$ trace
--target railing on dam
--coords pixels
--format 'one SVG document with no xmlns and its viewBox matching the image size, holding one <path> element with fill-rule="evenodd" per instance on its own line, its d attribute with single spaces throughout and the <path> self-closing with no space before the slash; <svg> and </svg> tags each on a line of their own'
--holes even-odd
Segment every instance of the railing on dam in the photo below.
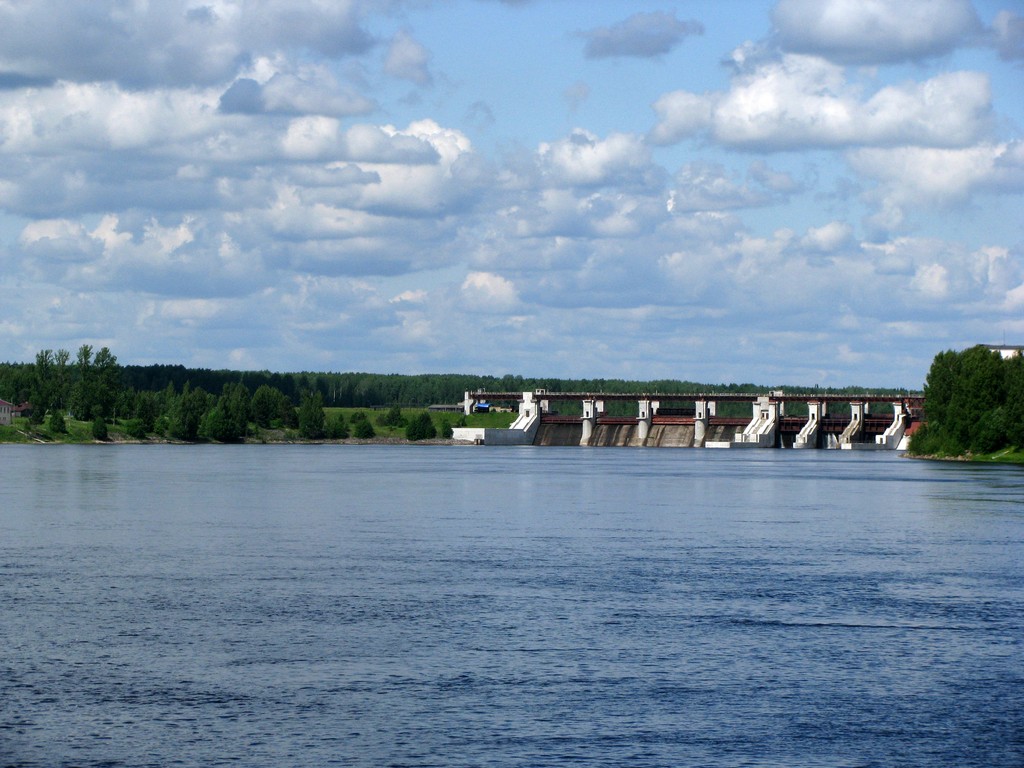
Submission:
<svg viewBox="0 0 1024 768">
<path fill-rule="evenodd" d="M 777 392 L 759 393 L 712 392 L 671 393 L 646 392 L 632 393 L 584 392 L 550 392 L 538 390 L 532 393 L 536 399 L 554 402 L 593 400 L 608 402 L 637 401 L 646 400 L 666 403 L 707 401 L 720 402 L 741 402 L 752 403 L 763 397 L 776 401 L 790 403 L 808 403 L 812 402 L 839 403 L 861 402 L 868 403 L 888 403 L 902 401 L 910 407 L 923 407 L 924 393 L 913 392 L 893 393 L 800 393 Z M 467 393 L 474 401 L 505 402 L 520 402 L 524 392 L 495 392 L 479 390 Z"/>
</svg>

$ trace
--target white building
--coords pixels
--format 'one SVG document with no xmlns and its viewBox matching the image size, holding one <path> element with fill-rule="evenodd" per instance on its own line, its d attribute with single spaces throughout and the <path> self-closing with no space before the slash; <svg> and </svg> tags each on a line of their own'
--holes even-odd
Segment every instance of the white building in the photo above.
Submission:
<svg viewBox="0 0 1024 768">
<path fill-rule="evenodd" d="M 988 347 L 990 351 L 998 352 L 1003 359 L 1007 359 L 1018 356 L 1024 355 L 1024 346 L 1002 345 L 993 345 Z"/>
<path fill-rule="evenodd" d="M 13 422 L 13 404 L 0 399 L 0 425 L 10 426 Z"/>
</svg>

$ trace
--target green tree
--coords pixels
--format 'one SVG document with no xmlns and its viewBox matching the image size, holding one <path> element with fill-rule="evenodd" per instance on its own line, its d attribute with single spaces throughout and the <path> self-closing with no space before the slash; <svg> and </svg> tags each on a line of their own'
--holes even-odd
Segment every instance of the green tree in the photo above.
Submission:
<svg viewBox="0 0 1024 768">
<path fill-rule="evenodd" d="M 218 405 L 203 414 L 198 433 L 201 437 L 219 442 L 230 442 L 238 438 L 232 427 L 230 421 L 222 406 Z"/>
<path fill-rule="evenodd" d="M 324 437 L 326 432 L 325 428 L 326 422 L 323 406 L 323 397 L 319 391 L 303 393 L 298 411 L 299 435 L 306 439 L 320 439 Z"/>
<path fill-rule="evenodd" d="M 53 387 L 54 381 L 53 371 L 54 367 L 54 359 L 53 350 L 45 349 L 37 353 L 33 373 L 31 395 L 30 399 L 33 407 L 30 421 L 34 424 L 42 424 L 48 410 L 53 406 L 54 398 L 54 391 Z"/>
<path fill-rule="evenodd" d="M 376 436 L 375 429 L 363 411 L 358 411 L 350 418 L 352 436 L 358 439 L 370 439 Z"/>
<path fill-rule="evenodd" d="M 49 417 L 49 428 L 52 434 L 66 434 L 68 430 L 62 410 L 59 408 L 54 408 Z"/>
<path fill-rule="evenodd" d="M 75 382 L 72 389 L 70 406 L 74 415 L 81 420 L 89 417 L 94 400 L 93 391 L 95 387 L 94 372 L 92 365 L 92 345 L 83 344 L 79 349 L 76 357 L 75 370 Z"/>
<path fill-rule="evenodd" d="M 1007 442 L 1019 449 L 1024 450 L 1024 355 L 1018 355 L 1006 361 L 1006 432 Z"/>
<path fill-rule="evenodd" d="M 93 420 L 91 430 L 93 439 L 99 441 L 106 441 L 108 438 L 108 431 L 106 423 L 102 416 L 96 416 Z"/>
<path fill-rule="evenodd" d="M 132 406 L 131 416 L 139 421 L 143 429 L 144 433 L 153 432 L 155 428 L 155 422 L 161 411 L 160 403 L 158 399 L 158 394 L 150 391 L 136 392 Z"/>
<path fill-rule="evenodd" d="M 71 370 L 68 364 L 70 359 L 70 352 L 65 349 L 58 349 L 54 356 L 54 363 L 53 374 L 54 378 L 53 407 L 62 410 L 66 410 L 70 401 L 71 389 Z"/>
<path fill-rule="evenodd" d="M 262 384 L 256 390 L 251 399 L 252 419 L 258 427 L 266 429 L 270 427 L 273 421 L 279 418 L 282 410 L 282 401 L 286 399 L 279 390 L 267 384 Z"/>
<path fill-rule="evenodd" d="M 398 428 L 405 427 L 408 422 L 403 416 L 400 406 L 396 404 L 390 407 L 387 412 L 381 415 L 377 421 L 378 425 L 386 427 Z"/>
<path fill-rule="evenodd" d="M 208 408 L 208 399 L 206 393 L 199 387 L 192 389 L 187 381 L 181 395 L 177 397 L 169 417 L 169 432 L 173 438 L 188 441 L 195 441 L 198 437 L 202 419 Z"/>
<path fill-rule="evenodd" d="M 421 411 L 409 421 L 409 423 L 405 430 L 406 438 L 411 441 L 415 441 L 435 438 L 437 434 L 436 429 L 428 412 Z"/>
<path fill-rule="evenodd" d="M 328 420 L 327 425 L 327 438 L 334 440 L 340 440 L 349 437 L 349 430 L 343 414 L 339 412 L 336 416 Z"/>
<path fill-rule="evenodd" d="M 138 440 L 146 439 L 147 435 L 147 431 L 141 419 L 139 418 L 128 418 L 123 423 L 123 427 L 126 434 L 131 437 Z"/>
<path fill-rule="evenodd" d="M 251 400 L 248 388 L 240 382 L 225 384 L 220 398 L 218 402 L 218 408 L 222 410 L 227 421 L 228 440 L 238 440 L 244 438 L 247 433 L 251 411 Z"/>
<path fill-rule="evenodd" d="M 985 414 L 1002 406 L 1005 401 L 1005 379 L 1004 362 L 999 354 L 981 346 L 976 346 L 961 352 L 959 374 L 955 380 L 948 411 L 945 416 L 944 427 L 960 453 L 967 451 L 983 452 L 982 444 L 989 442 L 988 435 L 982 436 L 983 430 L 991 434 L 994 427 L 991 423 L 982 423 Z"/>
<path fill-rule="evenodd" d="M 119 397 L 122 388 L 121 367 L 118 363 L 116 358 L 107 347 L 102 347 L 96 355 L 93 361 L 94 372 L 93 407 L 98 407 L 103 417 L 108 419 L 114 417 L 114 407 Z"/>
</svg>

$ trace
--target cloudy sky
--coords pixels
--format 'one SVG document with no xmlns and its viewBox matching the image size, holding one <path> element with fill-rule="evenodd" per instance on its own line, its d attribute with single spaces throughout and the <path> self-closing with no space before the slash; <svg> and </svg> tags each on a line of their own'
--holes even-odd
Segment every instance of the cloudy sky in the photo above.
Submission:
<svg viewBox="0 0 1024 768">
<path fill-rule="evenodd" d="M 630 0 L 0 0 L 0 360 L 30 361 L 39 349 L 108 345 L 123 363 L 173 363 L 218 368 L 683 379 L 766 384 L 920 386 L 935 352 L 982 342 L 1024 344 L 1024 4 L 1017 0 L 680 0 L 674 4 Z"/>
</svg>

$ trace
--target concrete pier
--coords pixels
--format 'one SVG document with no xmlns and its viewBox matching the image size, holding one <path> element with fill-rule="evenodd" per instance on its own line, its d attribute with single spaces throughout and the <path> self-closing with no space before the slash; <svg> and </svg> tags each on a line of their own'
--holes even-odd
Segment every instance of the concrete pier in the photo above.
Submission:
<svg viewBox="0 0 1024 768">
<path fill-rule="evenodd" d="M 812 401 L 808 403 L 808 421 L 798 434 L 794 441 L 793 448 L 800 449 L 817 448 L 821 421 L 825 417 L 827 405 L 823 402 Z"/>
</svg>

